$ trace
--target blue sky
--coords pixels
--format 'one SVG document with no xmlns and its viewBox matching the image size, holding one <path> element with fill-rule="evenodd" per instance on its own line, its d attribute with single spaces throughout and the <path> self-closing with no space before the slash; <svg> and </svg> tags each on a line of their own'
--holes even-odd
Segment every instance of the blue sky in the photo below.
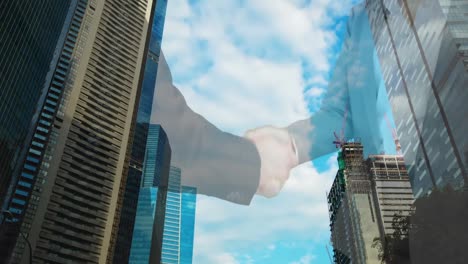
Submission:
<svg viewBox="0 0 468 264">
<path fill-rule="evenodd" d="M 163 42 L 163 50 L 170 66 L 175 84 L 183 93 L 189 106 L 221 129 L 241 136 L 246 130 L 264 125 L 286 126 L 293 122 L 310 116 L 320 105 L 321 98 L 326 90 L 331 70 L 341 47 L 342 37 L 346 19 L 354 0 L 333 1 L 329 0 L 225 0 L 221 1 L 203 0 L 196 1 L 182 0 L 169 0 Z M 195 235 L 194 263 L 291 263 L 296 264 L 329 263 L 326 247 L 329 241 L 328 216 L 325 194 L 329 189 L 337 169 L 335 155 L 329 155 L 294 169 L 289 180 L 280 195 L 271 199 L 255 197 L 250 206 L 242 206 L 204 196 L 198 196 Z"/>
</svg>

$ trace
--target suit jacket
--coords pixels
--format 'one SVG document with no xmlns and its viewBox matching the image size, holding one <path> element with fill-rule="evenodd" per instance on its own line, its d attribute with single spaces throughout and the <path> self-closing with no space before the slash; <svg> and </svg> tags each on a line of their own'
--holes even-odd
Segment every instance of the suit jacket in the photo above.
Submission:
<svg viewBox="0 0 468 264">
<path fill-rule="evenodd" d="M 173 84 L 172 77 L 163 53 L 161 53 L 156 82 L 156 89 L 151 123 L 161 124 L 162 128 L 166 131 L 172 151 L 172 164 L 181 168 L 181 183 L 185 186 L 197 187 L 197 193 L 218 197 L 222 199 L 241 204 L 249 204 L 258 187 L 260 172 L 260 160 L 259 155 L 254 144 L 244 138 L 222 131 L 188 107 L 182 94 Z"/>
<path fill-rule="evenodd" d="M 200 115 L 196 113 L 188 107 L 182 94 L 173 84 L 172 78 L 165 56 L 161 53 L 156 83 L 156 91 L 153 107 L 152 123 L 159 123 L 167 133 L 172 150 L 172 163 L 182 169 L 182 185 L 196 187 L 199 193 L 216 197 L 240 204 L 249 204 L 258 187 L 260 168 L 260 159 L 254 144 L 241 137 L 221 131 Z M 320 110 L 308 119 L 299 121 L 286 128 L 295 139 L 301 164 L 317 157 L 336 151 L 333 134 L 334 130 L 339 134 L 342 127 L 345 122 L 345 137 L 350 138 L 359 135 L 366 144 L 366 149 L 372 154 L 381 149 L 381 140 L 377 121 L 383 114 L 378 105 L 380 96 L 385 95 L 378 75 L 379 71 L 369 27 L 365 14 L 363 13 L 350 19 L 343 49 L 336 63 L 334 73 Z"/>
<path fill-rule="evenodd" d="M 334 131 L 340 138 L 343 130 L 343 135 L 346 140 L 353 140 L 362 142 L 365 147 L 365 155 L 379 153 L 384 150 L 381 126 L 385 128 L 384 116 L 390 109 L 380 68 L 368 19 L 364 5 L 360 4 L 353 8 L 347 23 L 342 49 L 336 61 L 326 93 L 323 98 L 320 109 L 309 118 L 296 122 L 288 127 L 289 132 L 295 138 L 299 154 L 300 163 L 306 162 L 316 158 L 336 151 L 336 146 L 331 143 L 335 140 Z"/>
</svg>

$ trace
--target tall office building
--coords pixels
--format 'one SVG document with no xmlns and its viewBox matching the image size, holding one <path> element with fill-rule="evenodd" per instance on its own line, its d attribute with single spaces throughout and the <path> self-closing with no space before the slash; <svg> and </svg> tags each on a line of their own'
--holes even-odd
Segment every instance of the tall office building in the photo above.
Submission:
<svg viewBox="0 0 468 264">
<path fill-rule="evenodd" d="M 168 146 L 167 137 L 160 125 L 150 125 L 149 130 L 147 147 L 141 187 L 139 195 L 138 203 L 129 261 L 133 263 L 191 263 L 192 259 L 196 196 L 196 188 L 181 186 L 181 169 L 171 166 L 169 170 L 161 168 L 168 166 L 168 159 L 163 154 Z"/>
<path fill-rule="evenodd" d="M 119 213 L 129 159 L 129 151 L 136 114 L 146 56 L 154 9 L 156 2 L 148 0 L 129 1 L 117 0 L 78 0 L 71 16 L 71 22 L 66 29 L 66 39 L 58 55 L 58 62 L 54 70 L 51 84 L 45 96 L 45 102 L 38 113 L 38 125 L 34 128 L 31 143 L 27 149 L 26 161 L 21 169 L 17 183 L 12 190 L 14 195 L 7 206 L 14 217 L 7 221 L 20 224 L 20 231 L 27 235 L 32 247 L 34 261 L 38 263 L 61 263 L 78 262 L 99 263 L 110 262 L 118 226 Z M 14 263 L 26 261 L 28 252 L 23 239 L 17 239 L 12 259 Z"/>
<path fill-rule="evenodd" d="M 150 120 L 157 73 L 163 32 L 167 5 L 167 0 L 157 0 L 154 8 L 153 17 L 153 21 L 151 27 L 151 34 L 149 42 L 149 47 L 146 53 L 146 64 L 144 70 L 143 80 L 135 127 L 132 146 L 130 152 L 130 165 L 124 191 L 117 237 L 113 257 L 118 260 L 126 262 L 129 258 L 131 244 L 139 194 L 141 183 L 143 163 L 145 159 L 145 155 L 148 133 L 148 128 Z"/>
<path fill-rule="evenodd" d="M 369 172 L 369 176 L 371 180 L 373 189 L 373 194 L 376 201 L 376 214 L 379 220 L 378 222 L 381 236 L 393 234 L 395 230 L 392 224 L 395 214 L 404 217 L 410 215 L 414 201 L 414 198 L 408 175 L 402 155 L 370 155 L 367 161 Z"/>
<path fill-rule="evenodd" d="M 451 34 L 458 49 L 459 54 L 464 64 L 466 70 L 468 70 L 468 5 L 468 1 L 464 0 L 439 0 L 442 10 L 447 20 L 447 26 Z"/>
<path fill-rule="evenodd" d="M 195 216 L 196 202 L 196 188 L 191 187 L 181 186 L 181 172 L 179 168 L 175 167 L 171 167 L 166 204 L 166 211 L 164 223 L 164 228 L 162 248 L 162 254 L 161 263 L 170 264 L 188 264 L 192 263 Z"/>
<path fill-rule="evenodd" d="M 456 34 L 458 26 L 455 26 L 456 17 L 451 17 L 452 11 L 448 11 L 444 3 L 444 9 L 449 18 L 448 23 L 440 4 L 448 1 L 436 0 L 367 0 L 366 8 L 387 91 L 391 105 L 406 164 L 415 196 L 420 197 L 431 192 L 435 188 L 441 189 L 448 185 L 458 189 L 464 188 L 468 179 L 467 172 L 468 136 L 466 138 L 468 109 L 466 102 L 468 102 L 468 75 L 459 49 L 464 37 Z M 462 20 L 460 26 L 466 23 Z M 458 12 L 464 12 L 461 8 Z"/>
<path fill-rule="evenodd" d="M 64 85 L 64 78 L 67 73 L 64 65 L 69 65 L 71 53 L 64 49 L 65 45 L 73 45 L 67 32 L 73 12 L 81 8 L 76 1 L 39 1 L 3 1 L 0 5 L 0 74 L 2 80 L 0 86 L 0 211 L 9 210 L 16 215 L 23 213 L 23 209 L 30 196 L 29 192 L 34 181 L 33 174 L 36 170 L 41 158 L 37 149 L 46 138 L 46 133 L 38 134 L 36 130 L 45 130 L 50 124 L 48 120 L 53 109 L 50 104 L 59 105 L 59 91 Z M 6 260 L 10 255 L 14 244 L 19 235 L 19 223 L 15 221 L 10 221 L 0 214 L 0 259 Z M 26 172 L 19 175 L 21 169 Z M 32 148 L 27 145 L 34 144 Z M 18 184 L 20 188 L 14 188 Z"/>
<path fill-rule="evenodd" d="M 392 224 L 395 214 L 403 216 L 409 215 L 414 200 L 407 172 L 402 156 L 396 155 L 370 155 L 368 159 L 364 161 L 363 152 L 363 147 L 360 143 L 350 142 L 344 144 L 338 156 L 339 168 L 328 197 L 330 220 L 331 238 L 334 250 L 334 263 L 381 263 L 378 257 L 378 250 L 372 246 L 375 238 L 384 239 L 385 235 L 393 234 L 394 230 Z"/>
<path fill-rule="evenodd" d="M 171 167 L 171 171 L 169 179 L 169 185 L 166 204 L 166 213 L 164 223 L 164 229 L 162 249 L 162 258 L 160 262 L 170 264 L 192 264 L 195 217 L 196 201 L 196 188 L 192 187 L 181 186 L 181 172 L 179 168 L 175 167 Z"/>
<path fill-rule="evenodd" d="M 180 263 L 179 250 L 180 252 L 180 242 L 181 228 L 180 224 L 181 220 L 181 172 L 179 168 L 171 166 L 169 177 L 169 181 L 167 193 L 166 208 L 166 212 L 164 222 L 164 227 L 162 249 L 161 263 L 174 264 Z"/>
<path fill-rule="evenodd" d="M 328 201 L 330 220 L 331 239 L 334 250 L 334 259 L 335 263 L 381 263 L 378 259 L 378 251 L 372 245 L 374 238 L 380 236 L 377 216 L 375 210 L 376 206 L 376 202 L 375 198 L 372 194 L 372 184 L 369 177 L 367 165 L 363 156 L 363 146 L 357 142 L 353 143 L 349 142 L 344 145 L 338 155 L 339 169 L 328 196 Z"/>
<path fill-rule="evenodd" d="M 193 252 L 194 240 L 196 205 L 197 189 L 193 187 L 183 186 L 181 188 L 182 193 L 181 208 L 181 220 L 180 243 L 180 249 L 179 258 L 181 264 L 191 264 L 193 259 Z"/>
<path fill-rule="evenodd" d="M 146 155 L 144 164 L 143 175 L 139 192 L 138 203 L 133 227 L 126 228 L 134 228 L 133 236 L 130 242 L 131 249 L 129 253 L 129 258 L 120 260 L 119 261 L 134 263 L 160 263 L 162 251 L 164 224 L 166 213 L 166 203 L 168 196 L 168 188 L 171 189 L 171 182 L 169 178 L 174 176 L 174 168 L 170 166 L 170 146 L 166 135 L 163 129 L 158 125 L 149 125 L 148 137 L 146 151 Z"/>
<path fill-rule="evenodd" d="M 18 180 L 18 172 L 25 158 L 27 163 L 35 164 L 39 160 L 30 155 L 26 156 L 27 146 L 33 136 L 31 132 L 35 126 L 41 126 L 44 118 L 40 112 L 45 102 L 51 83 L 62 85 L 63 71 L 53 77 L 53 72 L 59 60 L 58 55 L 62 48 L 65 40 L 65 34 L 64 25 L 70 24 L 71 14 L 76 7 L 76 1 L 65 0 L 58 3 L 54 1 L 3 1 L 0 5 L 0 75 L 2 80 L 0 84 L 0 211 L 8 210 L 8 203 L 12 198 L 15 203 L 25 204 L 24 197 L 13 194 L 13 186 Z M 4 221 L 2 214 L 0 217 L 0 259 L 8 259 L 18 235 L 18 223 Z M 25 185 L 31 184 L 27 180 L 20 182 Z"/>
<path fill-rule="evenodd" d="M 37 112 L 44 99 L 44 94 L 51 81 L 51 72 L 57 63 L 57 54 L 63 46 L 64 35 L 62 31 L 63 27 L 69 20 L 66 15 L 76 6 L 76 1 L 66 0 L 59 2 L 52 0 L 39 1 L 1 1 L 0 6 L 0 74 L 1 78 L 0 87 L 0 203 L 2 206 L 14 170 L 24 156 L 21 151 L 27 139 L 31 137 L 29 132 L 38 120 Z"/>
</svg>

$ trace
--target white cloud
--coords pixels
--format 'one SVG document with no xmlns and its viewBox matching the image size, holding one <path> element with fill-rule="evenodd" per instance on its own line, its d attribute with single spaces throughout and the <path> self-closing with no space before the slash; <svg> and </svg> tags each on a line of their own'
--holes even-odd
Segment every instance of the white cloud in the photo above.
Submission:
<svg viewBox="0 0 468 264">
<path fill-rule="evenodd" d="M 285 236 L 294 241 L 312 240 L 321 241 L 328 237 L 328 214 L 325 193 L 330 187 L 337 169 L 335 155 L 328 160 L 329 169 L 321 174 L 309 163 L 301 165 L 293 170 L 290 179 L 286 184 L 281 194 L 275 198 L 267 199 L 260 197 L 255 197 L 250 206 L 242 206 L 203 196 L 198 196 L 197 207 L 197 221 L 195 233 L 195 254 L 194 263 L 217 263 L 208 261 L 207 256 L 214 254 L 230 255 L 235 258 L 234 250 L 240 251 L 255 248 L 273 250 L 278 248 L 270 242 L 282 240 Z"/>
<path fill-rule="evenodd" d="M 213 255 L 213 263 L 217 263 L 232 264 L 238 264 L 237 260 L 235 259 L 233 255 L 226 253 L 217 254 L 214 252 L 210 252 L 211 255 Z"/>
<path fill-rule="evenodd" d="M 316 76 L 314 77 L 310 80 L 311 85 L 312 84 L 327 85 L 328 83 L 323 76 Z"/>
<path fill-rule="evenodd" d="M 189 106 L 219 127 L 233 133 L 240 134 L 253 127 L 267 124 L 285 126 L 297 120 L 308 116 L 308 105 L 305 101 L 304 92 L 318 94 L 327 84 L 326 77 L 330 67 L 329 62 L 333 46 L 337 38 L 331 25 L 333 16 L 342 13 L 351 0 L 340 1 L 339 6 L 330 0 L 298 1 L 275 0 L 237 1 L 233 0 L 219 1 L 198 1 L 190 6 L 186 0 L 169 1 L 164 35 L 163 48 L 174 76 L 175 82 L 186 98 Z M 309 90 L 307 86 L 313 84 L 314 88 Z"/>
<path fill-rule="evenodd" d="M 312 261 L 315 257 L 315 256 L 308 254 L 302 257 L 297 261 L 292 262 L 289 264 L 308 264 L 312 263 Z"/>
<path fill-rule="evenodd" d="M 313 87 L 307 91 L 305 96 L 316 97 L 320 96 L 321 95 L 325 92 L 325 89 L 317 87 Z"/>
</svg>

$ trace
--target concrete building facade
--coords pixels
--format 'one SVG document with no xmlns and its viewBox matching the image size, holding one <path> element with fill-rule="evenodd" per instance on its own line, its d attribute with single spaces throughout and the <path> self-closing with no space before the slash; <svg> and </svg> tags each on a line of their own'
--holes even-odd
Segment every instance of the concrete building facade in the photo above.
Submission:
<svg viewBox="0 0 468 264">
<path fill-rule="evenodd" d="M 379 220 L 378 222 L 381 236 L 393 234 L 394 230 L 392 223 L 395 215 L 403 216 L 408 216 L 414 209 L 412 207 L 414 202 L 414 198 L 408 174 L 405 165 L 403 157 L 400 155 L 370 155 L 367 161 L 369 172 L 369 176 L 372 182 L 374 196 L 376 201 L 376 213 Z"/>
<path fill-rule="evenodd" d="M 363 156 L 363 146 L 357 142 L 348 142 L 343 145 L 338 157 L 339 166 L 339 170 L 328 196 L 328 201 L 330 217 L 331 240 L 334 251 L 334 259 L 335 263 L 381 263 L 378 259 L 378 251 L 372 245 L 374 238 L 379 236 L 379 229 L 378 220 L 375 209 L 377 202 L 373 193 L 371 180 L 369 176 L 367 165 Z"/>
<path fill-rule="evenodd" d="M 141 89 L 135 123 L 133 126 L 134 132 L 132 143 L 129 151 L 130 158 L 124 191 L 118 231 L 114 253 L 114 258 L 124 262 L 128 261 L 129 257 L 138 201 L 139 193 L 141 186 L 142 172 L 146 154 L 149 126 L 155 89 L 161 46 L 163 32 L 167 5 L 167 0 L 157 0 L 153 8 L 151 27 L 148 49 L 146 52 L 146 58 Z"/>
<path fill-rule="evenodd" d="M 58 63 L 56 73 L 62 83 L 52 83 L 53 88 L 47 96 L 53 99 L 46 102 L 40 115 L 45 119 L 40 123 L 48 127 L 37 127 L 37 138 L 31 142 L 29 153 L 38 157 L 36 167 L 24 167 L 18 184 L 14 186 L 14 193 L 26 197 L 30 201 L 15 210 L 15 201 L 11 200 L 9 209 L 15 216 L 10 221 L 19 223 L 21 232 L 27 235 L 32 247 L 33 260 L 38 263 L 62 263 L 77 262 L 100 263 L 111 262 L 117 231 L 129 160 L 129 151 L 140 90 L 152 15 L 156 1 L 144 0 L 133 1 L 113 0 L 100 1 L 92 0 L 78 0 L 67 33 L 67 40 L 73 40 L 64 44 L 61 55 L 67 64 Z M 18 238 L 11 261 L 15 263 L 26 262 L 28 253 L 24 241 Z"/>
<path fill-rule="evenodd" d="M 334 250 L 334 262 L 339 264 L 356 263 L 381 263 L 378 257 L 378 249 L 373 246 L 375 238 L 384 239 L 385 235 L 394 234 L 392 224 L 395 214 L 405 216 L 411 212 L 414 199 L 403 157 L 399 155 L 370 155 L 366 161 L 363 155 L 363 146 L 357 142 L 348 142 L 343 145 L 338 155 L 339 169 L 328 196 L 328 200 L 330 220 L 331 240 Z"/>
</svg>

